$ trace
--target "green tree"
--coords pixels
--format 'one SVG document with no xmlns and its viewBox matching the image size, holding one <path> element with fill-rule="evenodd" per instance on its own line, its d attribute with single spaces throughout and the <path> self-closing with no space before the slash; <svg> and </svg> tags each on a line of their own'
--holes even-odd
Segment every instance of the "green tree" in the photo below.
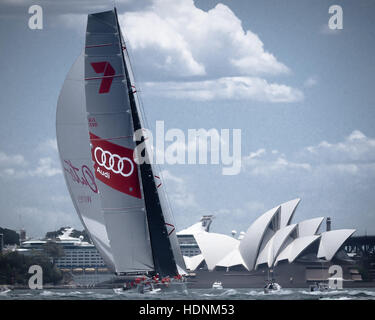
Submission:
<svg viewBox="0 0 375 320">
<path fill-rule="evenodd" d="M 56 268 L 51 262 L 49 258 L 44 254 L 39 253 L 34 255 L 28 256 L 15 252 L 0 255 L 0 284 L 18 284 L 27 285 L 30 277 L 31 276 L 28 271 L 31 265 L 38 265 L 42 267 L 43 273 L 43 284 L 51 283 L 55 284 L 59 283 L 63 279 L 61 271 Z"/>
</svg>

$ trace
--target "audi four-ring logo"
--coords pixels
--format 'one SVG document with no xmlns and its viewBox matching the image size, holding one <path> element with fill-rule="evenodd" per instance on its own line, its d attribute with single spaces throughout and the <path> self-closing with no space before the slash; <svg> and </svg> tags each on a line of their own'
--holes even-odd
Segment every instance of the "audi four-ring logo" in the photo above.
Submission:
<svg viewBox="0 0 375 320">
<path fill-rule="evenodd" d="M 132 161 L 127 157 L 120 157 L 119 155 L 110 153 L 109 151 L 106 151 L 99 147 L 96 147 L 94 152 L 94 156 L 96 161 L 98 165 L 104 167 L 104 168 L 117 174 L 120 173 L 122 176 L 127 177 L 131 175 L 133 173 L 134 169 L 134 165 Z M 125 161 L 129 162 L 130 166 L 129 172 L 125 173 L 123 171 L 125 166 L 124 162 L 127 162 Z M 115 161 L 117 158 L 117 165 L 115 165 L 116 161 Z M 107 159 L 109 164 L 107 167 Z M 98 151 L 99 153 L 99 159 L 98 156 Z"/>
</svg>

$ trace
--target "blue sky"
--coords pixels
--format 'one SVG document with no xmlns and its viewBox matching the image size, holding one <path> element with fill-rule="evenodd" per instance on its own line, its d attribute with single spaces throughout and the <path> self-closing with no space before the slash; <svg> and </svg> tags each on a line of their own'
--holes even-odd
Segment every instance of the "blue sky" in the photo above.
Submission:
<svg viewBox="0 0 375 320">
<path fill-rule="evenodd" d="M 212 226 L 214 231 L 228 233 L 233 229 L 244 231 L 257 216 L 278 204 L 299 197 L 303 199 L 293 220 L 297 221 L 318 216 L 332 216 L 333 228 L 356 228 L 358 234 L 375 233 L 374 191 L 375 183 L 375 97 L 372 78 L 375 71 L 374 28 L 375 3 L 371 1 L 240 1 L 236 0 L 226 1 L 136 1 L 124 0 L 116 2 L 123 31 L 130 43 L 132 61 L 148 122 L 153 130 L 156 120 L 164 120 L 166 128 L 180 128 L 186 132 L 190 128 L 242 129 L 242 171 L 236 176 L 222 176 L 220 165 L 163 165 L 165 184 L 179 229 L 189 226 L 203 214 L 213 213 L 217 218 Z M 30 235 L 41 236 L 47 231 L 67 224 L 82 229 L 70 200 L 60 168 L 55 141 L 55 116 L 57 99 L 66 74 L 83 47 L 87 13 L 110 9 L 113 2 L 99 1 L 17 1 L 3 0 L 0 5 L 0 60 L 2 73 L 0 77 L 1 95 L 0 146 L 1 226 L 17 229 L 24 226 Z M 341 4 L 344 14 L 344 29 L 339 31 L 330 31 L 327 26 L 329 17 L 328 9 L 331 4 Z M 28 8 L 33 4 L 40 4 L 44 11 L 44 30 L 29 30 L 28 25 Z M 234 89 L 229 92 L 224 90 L 227 85 Z"/>
</svg>

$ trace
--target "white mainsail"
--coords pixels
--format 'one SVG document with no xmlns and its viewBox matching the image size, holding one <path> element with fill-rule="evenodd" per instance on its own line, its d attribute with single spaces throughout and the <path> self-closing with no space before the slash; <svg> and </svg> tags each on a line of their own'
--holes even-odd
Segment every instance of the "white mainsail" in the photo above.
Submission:
<svg viewBox="0 0 375 320">
<path fill-rule="evenodd" d="M 85 55 L 86 105 L 95 173 L 100 193 L 102 209 L 115 262 L 117 272 L 143 272 L 150 271 L 154 269 L 146 218 L 145 205 L 142 197 L 137 164 L 133 161 L 133 153 L 135 146 L 133 139 L 133 129 L 129 99 L 125 79 L 125 72 L 121 53 L 122 49 L 115 15 L 105 12 L 88 16 Z"/>
</svg>

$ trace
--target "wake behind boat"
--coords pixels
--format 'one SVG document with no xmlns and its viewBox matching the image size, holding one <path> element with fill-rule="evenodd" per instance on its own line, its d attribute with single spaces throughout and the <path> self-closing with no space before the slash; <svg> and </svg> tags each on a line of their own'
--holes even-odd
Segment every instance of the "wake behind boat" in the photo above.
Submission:
<svg viewBox="0 0 375 320">
<path fill-rule="evenodd" d="M 125 42 L 120 31 L 116 9 L 88 15 L 85 50 L 68 73 L 59 97 L 56 119 L 57 142 L 65 179 L 72 201 L 84 227 L 109 267 L 117 275 L 121 275 L 133 280 L 126 281 L 126 288 L 132 285 L 142 292 L 147 286 L 145 281 L 136 282 L 137 277 L 151 278 L 157 276 L 163 279 L 173 279 L 170 283 L 182 283 L 185 266 L 176 235 L 174 222 L 161 181 L 161 175 L 153 165 L 148 161 L 150 152 L 143 136 L 144 122 Z M 159 289 L 168 288 L 168 282 L 152 283 Z M 134 135 L 138 137 L 137 141 L 133 140 Z"/>
<path fill-rule="evenodd" d="M 9 288 L 4 286 L 0 286 L 0 294 L 3 295 L 7 294 L 7 293 L 11 292 L 11 288 L 10 290 Z"/>
</svg>

